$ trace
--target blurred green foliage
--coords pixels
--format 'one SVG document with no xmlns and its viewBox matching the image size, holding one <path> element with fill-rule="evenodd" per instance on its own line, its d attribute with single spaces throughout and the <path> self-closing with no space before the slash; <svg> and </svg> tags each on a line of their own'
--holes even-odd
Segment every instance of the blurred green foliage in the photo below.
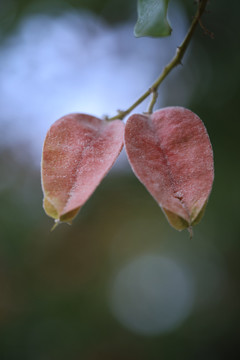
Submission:
<svg viewBox="0 0 240 360">
<path fill-rule="evenodd" d="M 7 33 L 13 29 L 24 15 L 38 13 L 49 13 L 57 15 L 67 10 L 87 10 L 102 16 L 107 22 L 114 23 L 124 21 L 132 15 L 133 11 L 136 11 L 135 5 L 134 1 L 122 0 L 7 0 L 1 0 L 0 5 L 0 29 L 2 33 Z"/>
<path fill-rule="evenodd" d="M 239 63 L 240 55 L 238 18 L 240 3 L 236 1 L 227 6 L 225 0 L 210 3 L 211 12 L 203 17 L 203 24 L 216 35 L 212 41 L 199 26 L 193 41 L 190 54 L 182 70 L 182 77 L 196 85 L 188 106 L 204 120 L 214 147 L 216 176 L 212 194 L 202 223 L 196 227 L 194 239 L 190 241 L 186 232 L 179 233 L 170 228 L 160 210 L 143 187 L 133 175 L 108 175 L 82 210 L 72 226 L 61 225 L 52 234 L 50 230 L 52 223 L 43 213 L 40 174 L 31 165 L 31 158 L 26 145 L 0 149 L 1 186 L 0 229 L 0 360 L 41 360 L 82 359 L 86 360 L 129 359 L 147 360 L 168 359 L 226 359 L 239 357 L 240 290 L 239 285 L 240 268 L 239 189 L 240 178 L 239 159 L 239 120 L 240 76 Z M 210 301 L 198 306 L 182 326 L 171 333 L 149 337 L 136 334 L 125 328 L 111 315 L 108 306 L 108 292 L 112 276 L 120 266 L 136 256 L 148 252 L 163 254 L 173 254 L 183 259 L 196 279 L 198 302 L 215 292 L 214 282 L 209 282 L 212 269 L 205 266 L 206 259 L 218 262 L 224 277 L 220 278 L 221 291 Z M 3 38 L 27 11 L 64 11 L 65 7 L 86 8 L 103 16 L 110 22 L 121 21 L 134 16 L 135 2 L 102 0 L 80 1 L 18 1 L 0 2 L 0 24 Z M 172 103 L 171 94 L 174 90 L 174 77 L 167 80 L 170 94 L 165 96 L 165 105 L 179 105 Z M 192 2 L 183 2 L 190 19 L 194 11 Z M 25 155 L 25 161 L 19 161 L 17 155 L 20 149 Z"/>
</svg>

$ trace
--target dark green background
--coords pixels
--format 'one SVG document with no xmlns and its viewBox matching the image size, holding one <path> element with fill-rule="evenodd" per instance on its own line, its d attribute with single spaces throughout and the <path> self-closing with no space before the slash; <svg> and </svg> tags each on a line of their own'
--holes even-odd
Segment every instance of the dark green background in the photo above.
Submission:
<svg viewBox="0 0 240 360">
<path fill-rule="evenodd" d="M 8 148 L 0 146 L 1 180 L 8 184 L 0 194 L 0 359 L 8 360 L 63 359 L 105 359 L 149 359 L 239 359 L 240 301 L 240 231 L 239 210 L 240 190 L 239 148 L 240 56 L 239 17 L 240 5 L 238 1 L 220 1 L 211 1 L 208 8 L 211 12 L 204 15 L 203 21 L 207 28 L 215 33 L 215 39 L 211 40 L 199 27 L 194 35 L 191 50 L 179 76 L 186 77 L 191 68 L 198 74 L 191 80 L 195 85 L 188 107 L 203 118 L 213 145 L 215 161 L 215 181 L 205 216 L 196 228 L 193 240 L 189 240 L 186 232 L 178 233 L 169 226 L 156 203 L 133 175 L 109 174 L 82 210 L 72 226 L 62 225 L 52 233 L 48 231 L 53 223 L 45 215 L 42 209 L 42 196 L 39 173 L 31 164 L 31 158 L 27 145 L 25 151 L 26 163 L 17 161 L 17 148 L 13 145 Z M 209 249 L 213 249 L 217 253 L 224 276 L 223 292 L 213 302 L 196 309 L 180 328 L 168 334 L 152 336 L 137 335 L 122 326 L 110 313 L 107 302 L 107 288 L 117 265 L 110 261 L 111 243 L 119 231 L 122 235 L 122 243 L 119 239 L 119 262 L 123 264 L 128 260 L 149 251 L 159 254 L 171 253 L 180 254 L 195 272 L 195 261 L 204 264 L 207 258 L 215 257 Z M 7 1 L 0 1 L 0 26 L 3 39 L 14 30 L 20 19 L 28 13 L 43 12 L 59 13 L 70 8 L 87 8 L 101 16 L 110 24 L 136 17 L 136 1 L 118 0 L 26 1 L 16 0 L 14 10 Z M 204 298 L 208 292 L 216 291 L 206 286 L 212 271 L 203 265 L 198 272 L 198 296 Z M 165 105 L 182 105 L 173 103 L 171 95 L 174 91 L 174 82 L 178 80 L 173 74 L 166 81 L 169 90 L 165 97 Z M 189 20 L 194 13 L 195 6 L 192 1 L 179 1 L 185 7 Z M 209 74 L 201 57 L 202 48 L 207 53 L 211 74 L 211 80 L 206 78 Z"/>
</svg>

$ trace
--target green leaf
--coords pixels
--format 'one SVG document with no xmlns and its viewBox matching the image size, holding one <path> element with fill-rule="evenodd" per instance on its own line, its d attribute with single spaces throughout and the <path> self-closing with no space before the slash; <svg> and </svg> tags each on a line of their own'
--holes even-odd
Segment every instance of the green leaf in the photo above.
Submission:
<svg viewBox="0 0 240 360">
<path fill-rule="evenodd" d="M 172 30 L 168 22 L 167 17 L 167 11 L 169 0 L 138 0 L 138 19 L 134 29 L 134 35 L 137 37 L 149 36 L 150 37 L 162 37 L 170 35 Z"/>
</svg>

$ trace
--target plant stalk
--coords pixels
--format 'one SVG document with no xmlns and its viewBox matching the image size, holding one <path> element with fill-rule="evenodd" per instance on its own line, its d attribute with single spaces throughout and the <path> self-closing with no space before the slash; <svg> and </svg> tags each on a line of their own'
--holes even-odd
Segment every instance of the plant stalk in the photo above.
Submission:
<svg viewBox="0 0 240 360">
<path fill-rule="evenodd" d="M 150 94 L 154 94 L 152 100 L 149 106 L 148 112 L 151 113 L 154 105 L 157 99 L 157 92 L 160 85 L 170 72 L 177 66 L 181 64 L 181 61 L 184 55 L 192 37 L 195 29 L 201 17 L 205 10 L 208 0 L 198 0 L 198 8 L 190 27 L 181 45 L 177 49 L 175 55 L 171 61 L 167 64 L 160 75 L 157 79 L 147 91 L 135 102 L 127 109 L 124 111 L 119 110 L 117 115 L 106 119 L 109 121 L 117 120 L 118 119 L 123 120 L 127 115 L 147 98 Z"/>
</svg>

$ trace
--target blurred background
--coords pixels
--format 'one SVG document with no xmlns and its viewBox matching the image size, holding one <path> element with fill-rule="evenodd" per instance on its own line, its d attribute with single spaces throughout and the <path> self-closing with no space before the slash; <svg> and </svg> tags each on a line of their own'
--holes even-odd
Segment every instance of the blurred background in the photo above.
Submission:
<svg viewBox="0 0 240 360">
<path fill-rule="evenodd" d="M 40 165 L 42 144 L 49 126 L 59 117 L 72 112 L 84 112 L 100 117 L 106 115 L 115 116 L 117 109 L 126 109 L 148 88 L 174 54 L 186 32 L 196 8 L 193 1 L 174 0 L 170 2 L 169 17 L 173 30 L 172 37 L 160 39 L 134 38 L 133 29 L 136 19 L 136 1 L 118 0 L 0 0 L 0 360 L 57 360 L 68 359 L 99 360 L 216 359 L 239 358 L 240 310 L 240 267 L 239 182 L 240 178 L 239 159 L 240 40 L 239 21 L 240 2 L 234 1 L 227 8 L 225 0 L 211 1 L 202 22 L 214 35 L 214 41 L 198 27 L 181 67 L 175 69 L 160 87 L 158 107 L 177 105 L 188 107 L 199 115 L 207 127 L 213 146 L 215 158 L 215 182 L 203 221 L 194 230 L 194 236 L 191 241 L 186 231 L 179 233 L 169 226 L 159 207 L 131 172 L 124 150 L 113 168 L 80 212 L 72 226 L 64 224 L 51 233 L 52 221 L 43 212 L 40 176 Z M 145 111 L 148 104 L 146 100 L 136 111 Z"/>
</svg>

